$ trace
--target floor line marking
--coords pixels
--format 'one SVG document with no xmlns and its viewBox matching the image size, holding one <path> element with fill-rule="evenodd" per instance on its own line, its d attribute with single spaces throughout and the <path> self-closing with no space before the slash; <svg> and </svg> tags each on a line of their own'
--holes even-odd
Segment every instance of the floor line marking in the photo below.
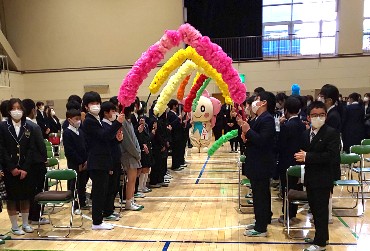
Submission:
<svg viewBox="0 0 370 251">
<path fill-rule="evenodd" d="M 26 240 L 33 241 L 37 240 L 40 241 L 53 241 L 58 242 L 62 241 L 67 242 L 73 241 L 80 242 L 117 242 L 140 243 L 164 243 L 168 242 L 173 243 L 183 243 L 216 244 L 238 244 L 271 245 L 297 245 L 308 244 L 305 242 L 259 242 L 247 241 L 243 242 L 221 241 L 208 241 L 186 240 L 121 240 L 103 239 L 99 240 L 95 239 L 83 239 L 61 238 L 56 239 L 34 238 L 13 238 L 8 241 L 22 241 Z M 336 246 L 356 246 L 358 243 L 329 243 L 329 245 Z"/>
<path fill-rule="evenodd" d="M 355 238 L 357 241 L 359 238 L 359 237 L 349 226 L 342 218 L 343 217 L 337 216 L 336 216 L 343 225 L 349 229 L 351 233 Z"/>
<path fill-rule="evenodd" d="M 198 176 L 198 178 L 195 183 L 196 184 L 200 183 L 199 182 L 199 178 L 200 179 L 203 173 L 208 162 L 210 158 L 210 156 L 208 156 L 200 172 Z"/>
<path fill-rule="evenodd" d="M 170 241 L 166 241 L 164 246 L 162 250 L 163 251 L 167 251 L 169 246 L 171 242 Z"/>
</svg>

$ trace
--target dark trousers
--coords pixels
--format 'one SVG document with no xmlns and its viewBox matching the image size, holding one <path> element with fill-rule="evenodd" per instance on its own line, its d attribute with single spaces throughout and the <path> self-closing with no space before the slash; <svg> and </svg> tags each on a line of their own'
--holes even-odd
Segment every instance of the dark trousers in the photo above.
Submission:
<svg viewBox="0 0 370 251">
<path fill-rule="evenodd" d="M 267 232 L 267 226 L 271 221 L 271 203 L 270 180 L 268 177 L 263 179 L 250 179 L 252 191 L 253 191 L 253 200 L 255 219 L 256 220 L 254 230 L 260 232 Z"/>
<path fill-rule="evenodd" d="M 73 191 L 76 185 L 76 191 L 78 195 L 78 199 L 80 200 L 74 202 L 74 209 L 76 209 L 87 206 L 86 205 L 86 185 L 88 181 L 89 177 L 89 174 L 87 170 L 86 170 L 79 172 L 77 168 L 77 171 L 75 168 L 75 170 L 77 174 L 77 180 L 71 180 L 67 181 L 67 186 L 69 190 Z M 80 204 L 78 204 L 78 201 L 79 201 Z"/>
<path fill-rule="evenodd" d="M 222 135 L 222 131 L 223 127 L 221 126 L 217 126 L 217 125 L 213 128 L 213 132 L 214 134 L 215 140 L 218 140 Z"/>
<path fill-rule="evenodd" d="M 286 211 L 285 210 L 285 202 L 284 204 L 285 198 L 285 191 L 287 186 L 286 175 L 286 170 L 280 170 L 280 180 L 281 190 L 283 201 L 282 212 L 285 216 Z M 289 177 L 288 184 L 289 190 L 291 189 L 303 191 L 303 187 L 302 184 L 297 184 L 299 179 L 300 178 L 294 177 Z M 289 218 L 291 218 L 296 217 L 297 211 L 299 206 L 291 203 L 289 203 Z"/>
<path fill-rule="evenodd" d="M 167 158 L 164 158 L 162 154 L 159 150 L 154 150 L 153 152 L 154 164 L 152 167 L 150 175 L 150 185 L 155 185 L 164 182 L 164 176 L 166 172 L 165 168 L 167 165 Z M 166 164 L 164 167 L 164 162 L 166 162 Z"/>
<path fill-rule="evenodd" d="M 108 187 L 109 175 L 108 170 L 102 170 L 92 169 L 94 170 L 89 170 L 89 174 L 92 181 L 92 191 L 91 195 L 92 201 L 92 214 L 93 224 L 95 225 L 99 225 L 102 223 L 103 219 L 103 210 L 105 206 L 107 191 L 108 191 Z"/>
<path fill-rule="evenodd" d="M 45 175 L 47 171 L 44 163 L 40 163 L 32 165 L 30 173 L 30 182 L 32 182 L 32 186 L 33 190 L 32 197 L 30 201 L 29 216 L 29 220 L 34 221 L 38 221 L 40 216 L 41 205 L 34 201 L 34 197 L 39 193 L 42 192 L 45 186 Z M 46 184 L 46 189 L 47 191 L 48 187 Z"/>
<path fill-rule="evenodd" d="M 236 138 L 232 139 L 228 142 L 230 142 L 231 150 L 234 151 L 234 150 L 237 151 L 238 149 L 238 144 L 239 140 Z"/>
<path fill-rule="evenodd" d="M 180 139 L 174 139 L 174 140 L 172 143 L 172 165 L 171 169 L 176 169 L 180 167 L 183 156 L 181 156 L 183 152 L 182 149 L 183 145 L 183 141 Z"/>
<path fill-rule="evenodd" d="M 121 167 L 121 163 L 115 163 L 114 166 L 113 170 L 114 170 L 112 175 L 109 175 L 108 188 L 105 206 L 103 212 L 103 216 L 106 217 L 112 215 L 114 211 L 114 204 L 115 198 L 118 192 L 120 183 Z"/>
<path fill-rule="evenodd" d="M 328 207 L 331 188 L 313 188 L 307 187 L 306 192 L 307 190 L 307 195 L 309 204 L 313 217 L 315 225 L 315 235 L 313 244 L 321 246 L 326 246 L 326 242 L 329 238 L 328 222 L 329 218 L 328 216 L 329 212 Z"/>
<path fill-rule="evenodd" d="M 180 166 L 181 165 L 185 164 L 185 156 L 186 146 L 189 136 L 188 131 L 186 131 L 183 140 L 181 142 L 182 146 L 181 144 L 180 162 Z"/>
</svg>

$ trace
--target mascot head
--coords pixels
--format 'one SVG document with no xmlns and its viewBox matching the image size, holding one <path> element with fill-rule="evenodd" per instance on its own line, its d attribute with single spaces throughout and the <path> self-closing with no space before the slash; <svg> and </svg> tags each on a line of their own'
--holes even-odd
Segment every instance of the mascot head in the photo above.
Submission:
<svg viewBox="0 0 370 251">
<path fill-rule="evenodd" d="M 205 91 L 198 101 L 198 104 L 196 109 L 192 114 L 192 119 L 195 123 L 196 121 L 203 122 L 211 121 L 212 127 L 215 125 L 216 117 L 216 115 L 220 112 L 221 108 L 221 103 L 218 99 L 211 97 L 209 97 L 209 95 L 207 91 Z"/>
</svg>

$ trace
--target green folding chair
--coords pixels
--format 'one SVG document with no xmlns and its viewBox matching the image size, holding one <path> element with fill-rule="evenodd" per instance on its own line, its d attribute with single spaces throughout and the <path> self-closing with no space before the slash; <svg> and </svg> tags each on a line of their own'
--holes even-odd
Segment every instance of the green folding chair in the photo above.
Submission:
<svg viewBox="0 0 370 251">
<path fill-rule="evenodd" d="M 358 154 L 361 158 L 360 165 L 359 167 L 353 168 L 353 171 L 359 174 L 360 181 L 362 184 L 366 184 L 367 181 L 370 181 L 370 180 L 366 179 L 365 175 L 366 173 L 370 173 L 370 167 L 365 167 L 365 156 L 366 154 L 370 154 L 370 145 L 355 145 L 350 147 L 351 154 L 352 153 Z"/>
<path fill-rule="evenodd" d="M 361 141 L 361 145 L 370 145 L 370 139 L 364 139 Z M 370 162 L 370 158 L 365 158 L 365 161 Z"/>
<path fill-rule="evenodd" d="M 348 179 L 344 180 L 340 180 L 334 181 L 334 185 L 337 186 L 343 187 L 347 187 L 347 191 L 351 193 L 353 196 L 354 192 L 354 188 L 356 187 L 357 189 L 355 205 L 353 206 L 343 207 L 345 206 L 337 207 L 333 207 L 333 211 L 336 216 L 348 217 L 355 216 L 359 216 L 363 215 L 365 209 L 364 208 L 363 183 L 359 180 L 353 179 L 352 174 L 353 165 L 361 161 L 361 157 L 357 154 L 353 153 L 349 154 L 341 154 L 341 164 L 344 165 L 349 165 Z M 358 205 L 359 197 L 359 193 L 361 190 L 362 208 L 362 213 L 360 214 L 353 215 L 341 214 L 337 210 L 351 209 L 355 209 Z M 348 189 L 351 188 L 351 190 Z"/>
<path fill-rule="evenodd" d="M 284 213 L 284 229 L 287 233 L 288 238 L 293 239 L 303 239 L 306 237 L 304 236 L 298 237 L 291 235 L 291 231 L 312 229 L 314 228 L 311 226 L 291 226 L 290 224 L 289 209 L 289 203 L 302 206 L 308 204 L 307 195 L 306 191 L 302 191 L 294 190 L 289 188 L 289 180 L 291 177 L 302 178 L 302 170 L 304 169 L 305 165 L 294 165 L 296 166 L 291 166 L 287 169 L 286 174 L 286 179 L 287 183 L 285 191 L 284 206 L 286 213 Z"/>
<path fill-rule="evenodd" d="M 81 225 L 77 226 L 73 226 L 74 209 L 74 205 L 75 201 L 79 202 L 78 194 L 76 190 L 76 181 L 75 185 L 72 189 L 74 190 L 60 191 L 44 191 L 40 193 L 35 196 L 35 201 L 43 207 L 40 208 L 46 207 L 53 206 L 61 204 L 71 204 L 70 217 L 69 225 L 62 226 L 58 226 L 53 224 L 50 216 L 50 210 L 46 210 L 49 218 L 50 224 L 53 228 L 61 228 L 68 229 L 68 233 L 63 236 L 55 235 L 43 235 L 41 232 L 41 225 L 39 220 L 37 232 L 39 237 L 54 238 L 65 238 L 69 236 L 72 228 L 81 228 L 83 225 L 83 218 L 81 214 Z M 77 178 L 77 174 L 75 170 L 67 169 L 61 170 L 52 170 L 47 172 L 45 176 L 45 180 L 51 179 L 56 180 L 59 182 L 64 181 L 68 181 L 73 180 Z M 42 215 L 42 210 L 40 210 L 40 220 Z"/>
</svg>

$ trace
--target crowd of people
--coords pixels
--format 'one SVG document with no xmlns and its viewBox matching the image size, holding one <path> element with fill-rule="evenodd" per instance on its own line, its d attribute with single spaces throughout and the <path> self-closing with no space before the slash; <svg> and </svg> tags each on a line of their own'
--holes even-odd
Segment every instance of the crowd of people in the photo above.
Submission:
<svg viewBox="0 0 370 251">
<path fill-rule="evenodd" d="M 121 215 L 115 211 L 114 202 L 117 195 L 127 210 L 140 211 L 145 207 L 137 203 L 136 198 L 144 198 L 145 194 L 156 188 L 167 187 L 172 177 L 167 168 L 168 155 L 172 155 L 172 171 L 181 171 L 186 167 L 185 150 L 189 144 L 190 116 L 183 112 L 182 104 L 173 99 L 168 103 L 168 110 L 159 117 L 155 116 L 153 111 L 156 101 L 149 107 L 138 98 L 128 107 L 121 107 L 116 96 L 103 103 L 97 92 L 86 92 L 82 98 L 73 94 L 67 100 L 65 120 L 62 125 L 53 108 L 40 101 L 36 103 L 32 100 L 12 98 L 1 103 L 2 121 L 0 125 L 0 167 L 3 184 L 3 193 L 6 198 L 7 210 L 11 224 L 11 232 L 16 235 L 34 232 L 32 225 L 36 223 L 47 224 L 48 220 L 39 216 L 40 207 L 34 200 L 35 195 L 44 189 L 47 157 L 44 141 L 54 134 L 59 134 L 62 138 L 68 168 L 77 171 L 77 179 L 67 183 L 70 190 L 76 186 L 79 199 L 74 208 L 76 215 L 88 208 L 86 190 L 88 179 L 93 183 L 91 191 L 93 230 L 112 230 L 114 225 L 104 222 L 119 220 Z M 324 250 L 329 236 L 328 225 L 331 221 L 331 199 L 333 191 L 333 181 L 340 179 L 340 151 L 349 151 L 352 145 L 360 144 L 361 140 L 370 137 L 370 93 L 366 93 L 363 98 L 357 93 L 350 94 L 347 100 L 343 100 L 336 86 L 328 84 L 322 87 L 317 98 L 295 94 L 288 96 L 283 93 L 273 94 L 260 87 L 240 105 L 223 105 L 221 111 L 217 116 L 213 132 L 216 140 L 229 131 L 237 129 L 239 133 L 238 137 L 230 140 L 230 152 L 246 154 L 246 161 L 243 167 L 243 174 L 250 178 L 255 216 L 255 223 L 247 226 L 245 236 L 267 237 L 267 227 L 272 221 L 270 179 L 280 180 L 280 191 L 284 191 L 288 181 L 290 187 L 298 190 L 305 186 L 317 233 L 308 250 Z M 286 169 L 295 164 L 305 164 L 305 175 L 304 184 L 299 184 L 298 180 L 286 180 Z M 294 225 L 296 220 L 297 207 L 289 204 L 289 217 Z M 22 214 L 22 226 L 17 225 L 18 213 Z M 120 181 L 123 173 L 126 177 L 123 185 Z M 283 223 L 284 215 L 278 219 Z M 287 212 L 283 205 L 282 214 Z"/>
</svg>

